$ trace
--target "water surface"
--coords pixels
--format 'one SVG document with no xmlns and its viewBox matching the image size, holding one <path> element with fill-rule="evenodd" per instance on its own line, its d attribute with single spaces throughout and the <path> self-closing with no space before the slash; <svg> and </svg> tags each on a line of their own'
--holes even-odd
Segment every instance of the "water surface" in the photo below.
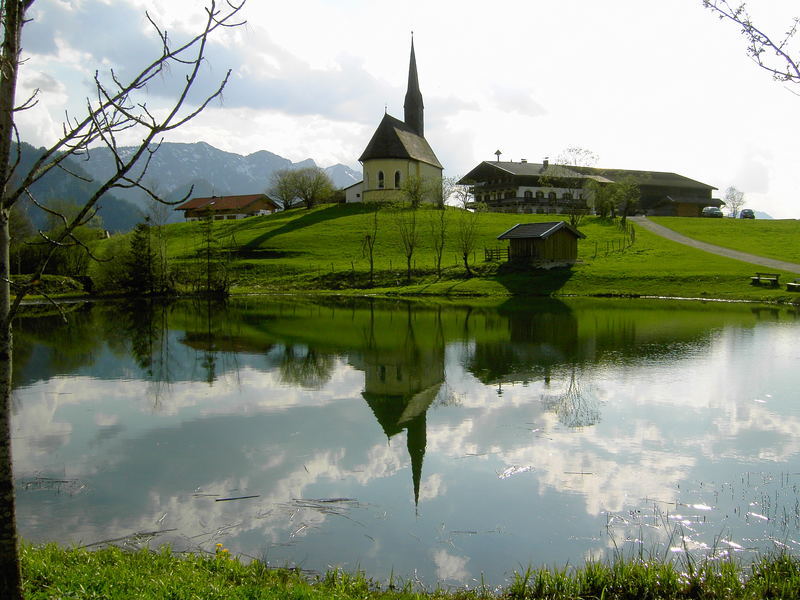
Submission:
<svg viewBox="0 0 800 600">
<path fill-rule="evenodd" d="M 800 541 L 800 422 L 796 372 L 800 363 L 800 320 L 795 310 L 741 305 L 623 300 L 511 301 L 497 307 L 356 300 L 327 306 L 304 300 L 256 298 L 223 305 L 185 302 L 168 306 L 101 304 L 75 308 L 66 324 L 56 317 L 21 318 L 15 325 L 14 451 L 20 532 L 26 539 L 80 545 L 159 546 L 210 552 L 219 541 L 236 554 L 317 571 L 337 566 L 385 579 L 391 573 L 426 583 L 502 584 L 514 569 L 527 566 L 580 564 L 586 559 L 643 553 L 680 559 L 686 554 L 747 558 L 779 547 L 796 551 Z"/>
</svg>

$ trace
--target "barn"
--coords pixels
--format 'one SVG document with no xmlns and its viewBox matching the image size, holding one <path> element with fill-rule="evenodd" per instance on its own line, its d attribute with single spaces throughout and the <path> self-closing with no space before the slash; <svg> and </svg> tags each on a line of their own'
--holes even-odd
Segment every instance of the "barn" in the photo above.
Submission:
<svg viewBox="0 0 800 600">
<path fill-rule="evenodd" d="M 509 260 L 528 262 L 538 264 L 573 264 L 578 257 L 577 241 L 586 236 L 563 220 L 557 222 L 543 222 L 518 224 L 497 237 L 498 240 L 509 240 Z"/>
</svg>

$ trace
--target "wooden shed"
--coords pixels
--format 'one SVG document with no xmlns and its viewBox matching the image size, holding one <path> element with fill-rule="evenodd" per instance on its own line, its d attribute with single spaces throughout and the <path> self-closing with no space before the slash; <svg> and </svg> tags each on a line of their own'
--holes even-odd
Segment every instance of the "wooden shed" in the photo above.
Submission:
<svg viewBox="0 0 800 600">
<path fill-rule="evenodd" d="M 543 263 L 570 264 L 576 262 L 578 254 L 577 240 L 586 236 L 563 220 L 557 222 L 543 222 L 518 224 L 497 237 L 498 240 L 509 240 L 509 260 Z"/>
</svg>

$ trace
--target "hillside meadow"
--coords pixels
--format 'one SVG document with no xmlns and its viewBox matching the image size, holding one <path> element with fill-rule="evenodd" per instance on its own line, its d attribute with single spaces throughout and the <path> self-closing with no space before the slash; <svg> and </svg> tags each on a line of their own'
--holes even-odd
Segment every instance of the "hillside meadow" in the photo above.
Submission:
<svg viewBox="0 0 800 600">
<path fill-rule="evenodd" d="M 800 263 L 800 221 L 791 219 L 781 220 L 760 219 L 756 220 L 746 219 L 697 219 L 673 217 L 653 217 L 652 221 L 693 239 L 744 252 L 779 260 Z"/>
<path fill-rule="evenodd" d="M 567 221 L 568 216 L 481 213 L 476 216 L 476 242 L 468 260 L 472 275 L 468 274 L 456 243 L 466 212 L 451 207 L 444 211 L 445 242 L 440 275 L 436 268 L 436 255 L 432 241 L 443 213 L 427 206 L 416 211 L 416 225 L 419 241 L 412 255 L 410 281 L 400 230 L 409 223 L 412 214 L 406 209 L 384 207 L 376 212 L 373 206 L 339 204 L 292 210 L 243 220 L 214 222 L 212 235 L 230 274 L 233 293 L 347 293 L 389 295 L 484 296 L 532 295 L 623 296 L 655 296 L 792 302 L 798 295 L 784 290 L 751 286 L 749 277 L 760 268 L 751 264 L 724 258 L 672 242 L 636 227 L 632 235 L 625 232 L 617 221 L 586 216 L 579 228 L 586 238 L 579 241 L 579 262 L 574 267 L 545 270 L 484 259 L 484 249 L 506 247 L 496 237 L 519 222 Z M 200 223 L 170 224 L 163 229 L 170 265 L 181 274 L 202 272 L 203 264 L 199 258 L 204 242 Z M 679 224 L 659 219 L 665 226 L 691 228 L 693 236 L 722 244 L 715 226 L 730 226 L 731 238 L 739 236 L 737 228 L 754 225 L 731 220 L 678 219 Z M 775 250 L 766 252 L 766 240 L 758 253 L 792 260 L 799 251 L 791 246 L 798 230 L 781 222 L 756 222 L 761 228 L 775 223 L 769 242 Z M 129 247 L 129 236 L 117 236 L 97 243 L 96 252 L 113 262 Z M 368 247 L 364 240 L 374 232 L 374 277 L 370 283 Z M 92 265 L 93 277 L 110 263 Z M 782 273 L 783 282 L 796 278 L 796 274 Z M 739 242 L 729 241 L 728 246 L 743 249 Z"/>
</svg>

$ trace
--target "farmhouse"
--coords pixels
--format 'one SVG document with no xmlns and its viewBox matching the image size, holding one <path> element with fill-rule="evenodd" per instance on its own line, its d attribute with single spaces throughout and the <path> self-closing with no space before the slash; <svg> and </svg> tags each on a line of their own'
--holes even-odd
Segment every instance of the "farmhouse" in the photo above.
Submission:
<svg viewBox="0 0 800 600">
<path fill-rule="evenodd" d="M 412 38 L 407 91 L 404 104 L 404 120 L 400 120 L 386 113 L 359 159 L 362 164 L 364 176 L 363 181 L 345 189 L 346 202 L 359 202 L 396 201 L 402 198 L 402 189 L 412 179 L 422 184 L 441 180 L 443 168 L 424 136 L 424 105 L 419 86 L 413 39 Z"/>
<path fill-rule="evenodd" d="M 217 196 L 194 198 L 176 207 L 175 211 L 184 211 L 184 218 L 188 221 L 197 221 L 211 214 L 215 220 L 239 219 L 252 216 L 270 214 L 278 210 L 278 206 L 265 194 L 251 194 L 249 195 Z"/>
<path fill-rule="evenodd" d="M 498 240 L 509 240 L 509 260 L 529 262 L 542 265 L 565 265 L 573 263 L 577 260 L 577 240 L 586 236 L 562 220 L 557 222 L 546 222 L 518 224 L 497 237 Z"/>
<path fill-rule="evenodd" d="M 624 179 L 631 181 L 637 185 L 641 193 L 638 211 L 652 216 L 700 216 L 704 206 L 721 206 L 723 202 L 711 196 L 717 188 L 674 173 L 586 167 L 551 164 L 545 159 L 541 164 L 523 161 L 483 161 L 458 182 L 470 186 L 476 201 L 485 203 L 490 211 L 497 212 L 540 214 L 562 214 L 577 210 L 594 211 L 594 193 L 589 182 L 593 181 L 599 187 L 611 185 Z"/>
</svg>

